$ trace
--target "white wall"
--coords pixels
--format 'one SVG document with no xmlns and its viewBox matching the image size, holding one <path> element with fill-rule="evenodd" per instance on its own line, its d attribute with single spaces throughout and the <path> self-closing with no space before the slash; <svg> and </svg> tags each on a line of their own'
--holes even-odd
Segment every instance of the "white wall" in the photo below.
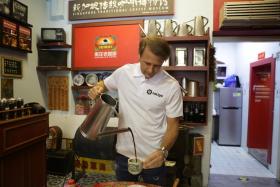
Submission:
<svg viewBox="0 0 280 187">
<path fill-rule="evenodd" d="M 269 40 L 267 42 L 265 38 L 253 39 L 253 41 L 245 41 L 249 38 L 244 38 L 242 42 L 240 39 L 230 42 L 214 42 L 214 46 L 216 47 L 216 59 L 223 61 L 222 59 L 227 59 L 229 68 L 231 69 L 235 69 L 235 72 L 232 72 L 239 76 L 243 92 L 242 115 L 242 139 L 241 146 L 247 150 L 247 141 L 248 121 L 248 117 L 249 85 L 250 67 L 250 63 L 254 62 L 258 60 L 258 53 L 265 52 L 266 58 L 276 54 L 280 49 L 279 42 Z M 276 163 L 278 155 L 279 150 L 278 145 L 278 138 L 279 134 L 274 133 L 273 138 L 273 144 L 272 163 L 269 167 L 272 172 L 276 175 L 276 169 L 277 163 Z M 274 129 L 279 129 L 279 124 L 274 122 Z M 279 111 L 279 106 L 278 110 L 273 112 L 278 115 Z M 276 72 L 276 76 L 279 77 L 280 73 Z"/>
<path fill-rule="evenodd" d="M 46 99 L 47 95 L 46 88 L 46 81 L 49 74 L 45 73 L 36 72 L 36 67 L 38 62 L 36 42 L 40 35 L 40 31 L 41 27 L 62 27 L 66 30 L 67 38 L 67 42 L 71 45 L 71 24 L 68 20 L 68 0 L 64 0 L 61 5 L 61 0 L 26 0 L 22 2 L 28 6 L 28 22 L 33 25 L 32 32 L 32 53 L 30 54 L 24 55 L 20 53 L 15 53 L 1 49 L 0 55 L 7 53 L 14 56 L 19 56 L 19 58 L 24 59 L 23 70 L 23 79 L 15 80 L 14 95 L 22 97 L 27 102 L 35 101 L 45 106 L 46 106 Z M 175 4 L 175 15 L 168 17 L 153 17 L 153 19 L 161 19 L 170 18 L 180 22 L 188 21 L 194 18 L 195 16 L 200 15 L 207 17 L 209 20 L 208 26 L 210 27 L 210 34 L 212 30 L 213 10 L 213 1 L 198 0 L 194 1 L 186 0 L 174 0 Z M 69 98 L 70 108 L 69 112 L 51 111 L 50 118 L 50 125 L 57 125 L 61 127 L 65 137 L 72 138 L 76 130 L 83 120 L 85 116 L 74 115 L 74 102 L 71 87 L 72 83 L 71 81 L 72 77 L 70 73 L 65 73 L 59 72 L 59 74 L 65 74 L 69 76 L 70 80 Z M 210 145 L 212 124 L 211 117 L 209 117 L 208 125 L 207 127 L 202 127 L 195 130 L 205 136 L 205 151 L 202 162 L 203 162 L 202 168 L 203 178 L 203 186 L 207 186 L 208 182 L 208 178 L 210 161 Z M 107 20 L 104 19 L 100 20 L 81 21 L 78 23 L 85 22 L 110 21 L 121 19 L 113 19 Z M 210 99 L 209 104 L 209 116 L 212 114 L 212 102 Z M 71 56 L 69 53 L 69 59 L 68 64 L 71 65 Z M 120 20 L 136 19 L 140 19 L 138 18 L 126 18 Z M 51 2 L 55 3 L 51 10 L 50 8 Z M 212 93 L 210 89 L 210 94 Z"/>
<path fill-rule="evenodd" d="M 220 43 L 215 43 L 216 53 L 216 55 L 215 56 L 217 61 L 219 61 L 224 62 L 227 67 L 227 73 L 226 71 L 227 76 L 231 75 L 236 73 L 236 66 L 235 62 L 237 61 L 237 56 L 232 54 L 236 54 L 237 52 L 237 43 L 233 42 L 232 43 L 226 42 L 218 42 Z"/>
</svg>

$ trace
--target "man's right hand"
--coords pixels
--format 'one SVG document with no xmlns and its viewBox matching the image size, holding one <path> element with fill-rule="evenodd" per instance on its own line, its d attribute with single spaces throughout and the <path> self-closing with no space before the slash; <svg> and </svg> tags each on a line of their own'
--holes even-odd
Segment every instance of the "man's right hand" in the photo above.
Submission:
<svg viewBox="0 0 280 187">
<path fill-rule="evenodd" d="M 105 86 L 103 81 L 99 81 L 96 85 L 89 90 L 88 95 L 90 98 L 94 100 L 95 99 L 99 96 L 104 92 L 105 92 Z"/>
</svg>

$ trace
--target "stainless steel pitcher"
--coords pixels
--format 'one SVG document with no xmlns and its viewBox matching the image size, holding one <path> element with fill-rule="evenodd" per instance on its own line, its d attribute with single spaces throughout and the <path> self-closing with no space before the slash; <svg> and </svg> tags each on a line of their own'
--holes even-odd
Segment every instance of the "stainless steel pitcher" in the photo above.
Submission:
<svg viewBox="0 0 280 187">
<path fill-rule="evenodd" d="M 97 139 L 98 136 L 114 134 L 121 132 L 127 131 L 130 129 L 120 129 L 112 131 L 105 131 L 108 122 L 111 116 L 114 112 L 118 114 L 116 110 L 117 101 L 109 95 L 107 94 L 102 94 L 97 100 L 93 108 L 92 108 L 87 116 L 79 128 L 81 133 L 84 137 L 88 139 L 93 140 Z"/>
<path fill-rule="evenodd" d="M 148 31 L 147 36 L 160 36 L 162 35 L 160 31 L 161 27 L 160 23 L 158 21 L 154 20 L 149 20 L 148 25 Z"/>
<path fill-rule="evenodd" d="M 178 31 L 177 36 L 186 36 L 191 34 L 193 29 L 193 27 L 189 25 L 185 22 L 186 23 L 180 23 L 182 24 L 178 25 Z"/>
<path fill-rule="evenodd" d="M 205 35 L 205 26 L 207 25 L 208 21 L 208 19 L 206 17 L 202 16 L 196 16 L 194 20 L 194 35 L 197 36 L 201 36 Z"/>
<path fill-rule="evenodd" d="M 178 23 L 176 21 L 169 19 L 168 19 L 164 21 L 164 30 L 163 35 L 168 37 L 169 36 L 175 36 L 177 32 L 178 27 Z"/>
</svg>

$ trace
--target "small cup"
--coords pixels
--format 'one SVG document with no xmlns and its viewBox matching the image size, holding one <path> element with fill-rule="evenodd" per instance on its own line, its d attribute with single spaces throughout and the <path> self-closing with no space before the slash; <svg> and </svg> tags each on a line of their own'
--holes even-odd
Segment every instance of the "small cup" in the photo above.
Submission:
<svg viewBox="0 0 280 187">
<path fill-rule="evenodd" d="M 132 175 L 136 175 L 140 173 L 141 173 L 143 165 L 142 161 L 139 159 L 133 158 L 129 158 L 128 161 L 128 169 L 129 173 L 134 174 Z"/>
</svg>

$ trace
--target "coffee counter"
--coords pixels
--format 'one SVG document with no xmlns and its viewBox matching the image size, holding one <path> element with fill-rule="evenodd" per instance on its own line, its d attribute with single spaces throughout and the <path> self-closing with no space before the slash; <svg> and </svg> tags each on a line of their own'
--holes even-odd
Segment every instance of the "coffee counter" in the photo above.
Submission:
<svg viewBox="0 0 280 187">
<path fill-rule="evenodd" d="M 41 114 L 37 114 L 18 118 L 9 120 L 0 121 L 0 139 L 1 137 L 0 146 L 0 186 L 7 187 L 41 187 L 46 186 L 46 139 L 48 135 L 49 121 L 49 113 L 45 113 Z"/>
</svg>

